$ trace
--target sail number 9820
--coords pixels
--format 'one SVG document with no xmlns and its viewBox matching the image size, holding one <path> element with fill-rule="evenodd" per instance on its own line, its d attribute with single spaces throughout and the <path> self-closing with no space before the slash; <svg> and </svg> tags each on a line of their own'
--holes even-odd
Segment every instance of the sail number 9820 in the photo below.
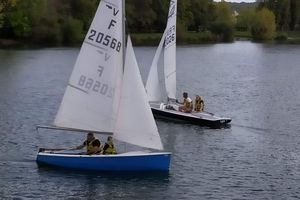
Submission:
<svg viewBox="0 0 300 200">
<path fill-rule="evenodd" d="M 99 32 L 95 31 L 97 30 L 91 29 L 88 36 L 88 39 L 102 45 L 107 46 L 111 48 L 117 50 L 115 51 L 120 52 L 121 48 L 121 42 L 114 38 L 109 35 L 107 35 L 101 32 Z"/>
</svg>

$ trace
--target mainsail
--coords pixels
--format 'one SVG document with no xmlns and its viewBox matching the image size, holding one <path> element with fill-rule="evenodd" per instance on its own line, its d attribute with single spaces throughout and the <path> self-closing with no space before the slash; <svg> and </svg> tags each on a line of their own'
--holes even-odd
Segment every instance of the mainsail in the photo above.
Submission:
<svg viewBox="0 0 300 200">
<path fill-rule="evenodd" d="M 112 4 L 106 1 L 101 1 L 92 23 L 83 43 L 68 84 L 61 104 L 54 123 L 56 126 L 87 130 L 91 130 L 107 132 L 113 132 L 116 120 L 117 112 L 118 108 L 122 76 L 123 55 L 122 22 L 122 1 L 118 0 L 111 0 Z"/>
<path fill-rule="evenodd" d="M 177 0 L 171 0 L 170 3 L 169 9 L 167 26 L 165 31 L 166 33 L 165 37 L 164 50 L 164 70 L 166 89 L 168 98 L 175 99 L 176 99 L 176 26 L 177 4 Z"/>
</svg>

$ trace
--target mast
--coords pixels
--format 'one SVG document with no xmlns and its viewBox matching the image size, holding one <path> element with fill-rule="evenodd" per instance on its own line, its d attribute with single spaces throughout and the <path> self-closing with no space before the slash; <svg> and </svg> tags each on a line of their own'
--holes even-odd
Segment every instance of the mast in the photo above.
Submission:
<svg viewBox="0 0 300 200">
<path fill-rule="evenodd" d="M 124 73 L 125 59 L 125 51 L 126 47 L 125 46 L 126 38 L 125 23 L 126 18 L 125 17 L 125 0 L 122 0 L 122 38 L 123 42 L 122 40 L 123 48 L 123 71 Z"/>
</svg>

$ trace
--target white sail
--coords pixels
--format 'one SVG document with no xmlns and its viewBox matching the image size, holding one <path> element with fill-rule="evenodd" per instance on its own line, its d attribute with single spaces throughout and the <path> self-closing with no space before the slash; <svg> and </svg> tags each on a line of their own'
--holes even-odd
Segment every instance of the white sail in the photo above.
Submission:
<svg viewBox="0 0 300 200">
<path fill-rule="evenodd" d="M 124 75 L 122 85 L 122 90 L 119 109 L 119 113 L 115 131 L 114 133 L 114 137 L 119 140 L 136 145 L 144 147 L 162 150 L 163 148 L 156 124 L 154 120 L 143 83 L 141 77 L 131 42 L 130 37 L 128 37 L 124 71 Z"/>
<path fill-rule="evenodd" d="M 158 61 L 163 47 L 165 35 L 165 31 L 162 36 L 161 40 L 157 49 L 153 60 L 151 65 L 148 77 L 146 84 L 146 89 L 149 101 L 157 101 L 161 102 L 162 100 L 162 96 L 161 87 L 159 83 L 158 72 Z"/>
<path fill-rule="evenodd" d="M 176 26 L 177 4 L 177 0 L 171 0 L 170 3 L 168 16 L 168 20 L 166 30 L 165 42 L 164 47 L 164 67 L 165 81 L 167 94 L 168 98 L 176 99 Z"/>
<path fill-rule="evenodd" d="M 99 6 L 79 54 L 72 73 L 61 104 L 54 123 L 57 126 L 88 130 L 111 132 L 114 130 L 119 102 L 120 91 L 122 76 L 123 52 L 122 33 L 122 1 L 118 0 L 112 0 L 108 1 L 102 0 Z"/>
</svg>

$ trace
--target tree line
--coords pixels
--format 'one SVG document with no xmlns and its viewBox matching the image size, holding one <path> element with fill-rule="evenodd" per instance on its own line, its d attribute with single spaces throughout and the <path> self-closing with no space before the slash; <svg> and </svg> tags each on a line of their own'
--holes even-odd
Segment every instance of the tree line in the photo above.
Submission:
<svg viewBox="0 0 300 200">
<path fill-rule="evenodd" d="M 63 45 L 68 45 L 81 42 L 91 22 L 100 0 L 0 0 L 0 38 L 10 38 L 27 41 L 40 44 Z M 265 38 L 273 38 L 275 30 L 295 30 L 299 26 L 300 16 L 300 0 L 258 0 L 258 5 L 255 9 L 249 8 L 242 10 L 237 17 L 234 15 L 229 3 L 223 2 L 217 3 L 212 0 L 178 0 L 177 21 L 177 30 L 179 38 L 187 32 L 208 32 L 213 35 L 216 40 L 225 41 L 232 41 L 235 28 L 244 31 L 251 31 L 254 35 L 265 31 L 266 27 L 272 31 L 271 36 Z M 166 23 L 169 4 L 169 0 L 126 0 L 126 12 L 127 26 L 130 33 L 150 33 L 163 32 Z"/>
</svg>

